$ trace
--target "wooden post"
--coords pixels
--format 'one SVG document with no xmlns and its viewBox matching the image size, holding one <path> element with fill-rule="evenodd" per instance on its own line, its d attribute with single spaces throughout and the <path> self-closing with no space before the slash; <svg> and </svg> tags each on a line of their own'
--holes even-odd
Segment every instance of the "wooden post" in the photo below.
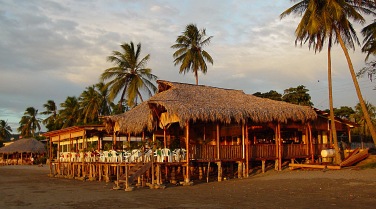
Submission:
<svg viewBox="0 0 376 209">
<path fill-rule="evenodd" d="M 351 128 L 349 127 L 347 127 L 348 131 L 348 138 L 350 144 L 352 142 L 351 133 Z"/>
<path fill-rule="evenodd" d="M 217 146 L 217 159 L 220 159 L 220 130 L 219 123 L 217 123 L 216 126 L 216 140 L 217 144 L 216 142 Z"/>
<path fill-rule="evenodd" d="M 275 148 L 276 146 L 275 153 L 275 158 L 276 156 L 275 163 L 275 170 L 278 170 L 279 158 L 279 150 L 278 135 L 278 125 L 274 128 Z"/>
<path fill-rule="evenodd" d="M 311 155 L 311 159 L 313 163 L 314 161 L 314 151 L 313 147 L 312 132 L 311 127 L 309 123 L 308 124 L 309 139 L 310 143 Z"/>
<path fill-rule="evenodd" d="M 218 170 L 218 182 L 221 182 L 222 180 L 222 171 L 221 162 L 217 162 Z"/>
<path fill-rule="evenodd" d="M 242 162 L 240 161 L 237 162 L 238 166 L 238 177 L 239 179 L 242 178 L 242 172 L 243 174 L 242 167 Z"/>
<path fill-rule="evenodd" d="M 206 179 L 207 177 L 207 184 L 209 181 L 210 167 L 210 162 L 208 162 L 207 175 Z"/>
<path fill-rule="evenodd" d="M 282 146 L 281 131 L 281 127 L 279 121 L 277 126 L 278 140 L 278 148 L 279 146 L 278 153 L 278 170 L 281 171 L 282 169 Z"/>
<path fill-rule="evenodd" d="M 246 141 L 246 160 L 245 158 L 246 162 L 246 177 L 250 176 L 249 175 L 249 141 L 248 128 L 248 124 L 246 123 L 245 131 Z"/>
<path fill-rule="evenodd" d="M 265 173 L 265 161 L 267 161 L 263 159 L 262 162 L 262 173 Z"/>
<path fill-rule="evenodd" d="M 185 182 L 188 183 L 190 182 L 189 167 L 189 163 L 190 163 L 189 159 L 190 155 L 189 138 L 189 121 L 187 121 L 186 130 L 186 175 Z"/>
<path fill-rule="evenodd" d="M 163 128 L 164 142 L 164 148 L 168 147 L 167 146 L 166 132 L 166 128 L 164 126 Z"/>
</svg>

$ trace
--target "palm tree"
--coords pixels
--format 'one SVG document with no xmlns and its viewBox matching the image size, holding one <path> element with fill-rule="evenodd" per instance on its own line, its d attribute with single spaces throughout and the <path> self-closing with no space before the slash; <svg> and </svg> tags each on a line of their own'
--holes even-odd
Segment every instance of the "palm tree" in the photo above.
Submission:
<svg viewBox="0 0 376 209">
<path fill-rule="evenodd" d="M 354 49 L 354 42 L 359 43 L 354 28 L 347 18 L 350 18 L 359 23 L 364 23 L 364 18 L 355 10 L 362 7 L 356 7 L 350 1 L 342 0 L 333 0 L 329 1 L 323 0 L 304 0 L 299 2 L 281 14 L 281 18 L 282 18 L 292 13 L 297 13 L 303 16 L 296 30 L 297 40 L 302 44 L 308 42 L 310 47 L 313 46 L 315 52 L 321 50 L 325 40 L 328 39 L 328 71 L 329 91 L 330 109 L 331 127 L 333 135 L 334 146 L 338 154 L 339 151 L 335 129 L 334 116 L 332 95 L 331 72 L 331 55 L 330 51 L 333 43 L 339 43 L 345 55 L 359 100 L 361 104 L 364 103 L 358 83 L 356 79 L 355 74 L 347 48 L 348 47 Z M 341 160 L 337 153 L 336 157 L 336 161 L 338 164 Z"/>
<path fill-rule="evenodd" d="M 79 105 L 81 109 L 83 116 L 83 121 L 84 123 L 93 122 L 98 122 L 98 117 L 100 113 L 102 104 L 102 98 L 100 94 L 96 91 L 95 86 L 94 84 L 93 86 L 87 87 L 85 91 L 83 92 L 79 98 Z"/>
<path fill-rule="evenodd" d="M 37 118 L 38 114 L 38 110 L 33 107 L 28 107 L 24 113 L 24 115 L 19 122 L 20 126 L 17 130 L 21 133 L 22 136 L 26 137 L 33 136 L 34 138 L 36 129 L 38 129 L 39 132 L 41 128 L 40 124 L 41 120 L 42 119 Z"/>
<path fill-rule="evenodd" d="M 68 96 L 64 102 L 60 104 L 60 105 L 62 109 L 58 111 L 60 112 L 59 113 L 58 122 L 62 124 L 62 128 L 64 128 L 79 124 L 81 120 L 81 115 L 79 103 L 77 97 L 73 96 Z"/>
<path fill-rule="evenodd" d="M 151 69 L 146 67 L 147 62 L 150 58 L 150 54 L 146 55 L 144 58 L 140 59 L 141 47 L 141 43 L 138 44 L 136 49 L 132 41 L 130 44 L 126 43 L 122 44 L 121 47 L 123 51 L 121 52 L 117 51 L 113 51 L 112 55 L 107 58 L 107 60 L 115 64 L 116 66 L 105 70 L 105 72 L 101 74 L 101 81 L 110 80 L 106 85 L 109 90 L 109 97 L 112 102 L 121 91 L 121 95 L 119 105 L 122 105 L 126 96 L 128 102 L 128 106 L 133 107 L 136 103 L 137 96 L 139 97 L 142 103 L 143 99 L 141 94 L 141 90 L 144 90 L 150 96 L 156 92 L 157 88 L 153 83 L 157 78 L 157 76 L 153 75 Z"/>
<path fill-rule="evenodd" d="M 12 133 L 12 130 L 8 123 L 6 122 L 8 121 L 0 120 L 0 141 L 2 141 L 6 139 L 11 137 L 12 136 L 11 131 Z"/>
<path fill-rule="evenodd" d="M 57 107 L 54 101 L 53 100 L 49 100 L 42 106 L 47 110 L 40 113 L 41 114 L 49 116 L 42 121 L 42 122 L 46 127 L 48 130 L 49 131 L 56 130 L 60 127 L 57 127 L 56 118 L 57 120 Z"/>
<path fill-rule="evenodd" d="M 362 29 L 362 33 L 364 37 L 364 44 L 361 51 L 367 53 L 366 60 L 366 62 L 371 54 L 376 55 L 376 20 L 373 20 L 375 21 Z"/>
<path fill-rule="evenodd" d="M 211 56 L 202 48 L 209 44 L 213 36 L 206 37 L 206 29 L 199 30 L 195 24 L 188 24 L 186 28 L 182 35 L 178 36 L 176 40 L 176 44 L 172 45 L 171 48 L 177 49 L 173 54 L 174 59 L 175 57 L 174 64 L 175 66 L 181 63 L 179 73 L 184 73 L 188 72 L 192 70 L 196 79 L 196 85 L 198 85 L 198 72 L 200 69 L 202 73 L 206 74 L 207 68 L 206 61 L 213 64 L 213 60 Z"/>
<path fill-rule="evenodd" d="M 352 115 L 356 121 L 358 123 L 362 125 L 363 129 L 362 131 L 364 136 L 368 135 L 369 137 L 369 131 L 367 134 L 367 124 L 366 124 L 362 108 L 361 107 L 359 102 L 355 107 L 355 113 Z M 376 122 L 376 106 L 374 106 L 370 103 L 369 102 L 365 102 L 367 109 L 367 111 L 369 114 L 374 125 Z"/>
<path fill-rule="evenodd" d="M 101 105 L 99 113 L 99 115 L 109 115 L 112 113 L 111 106 L 111 102 L 109 98 L 109 91 L 107 86 L 102 82 L 95 84 L 95 87 L 100 95 L 101 99 Z"/>
</svg>

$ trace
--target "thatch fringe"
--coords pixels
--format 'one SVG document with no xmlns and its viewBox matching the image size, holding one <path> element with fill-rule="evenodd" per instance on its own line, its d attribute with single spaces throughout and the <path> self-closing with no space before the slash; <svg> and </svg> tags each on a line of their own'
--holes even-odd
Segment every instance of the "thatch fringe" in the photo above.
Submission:
<svg viewBox="0 0 376 209">
<path fill-rule="evenodd" d="M 246 94 L 240 90 L 225 89 L 200 85 L 195 85 L 165 81 L 159 80 L 159 92 L 148 100 L 128 112 L 120 115 L 109 117 L 109 119 L 115 123 L 115 130 L 127 133 L 139 133 L 146 129 L 151 131 L 158 120 L 155 112 L 160 113 L 164 111 L 179 118 L 181 127 L 184 127 L 188 121 L 197 121 L 229 123 L 244 123 L 250 121 L 257 123 L 274 122 L 286 123 L 290 121 L 305 123 L 304 122 L 316 119 L 317 115 L 313 109 L 309 107 L 296 105 L 284 102 L 261 98 L 251 95 Z"/>
</svg>

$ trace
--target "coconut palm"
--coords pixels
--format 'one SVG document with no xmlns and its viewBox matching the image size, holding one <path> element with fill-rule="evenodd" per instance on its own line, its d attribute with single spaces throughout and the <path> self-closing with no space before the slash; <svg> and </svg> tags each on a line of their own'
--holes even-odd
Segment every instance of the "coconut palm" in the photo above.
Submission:
<svg viewBox="0 0 376 209">
<path fill-rule="evenodd" d="M 355 113 L 352 115 L 358 124 L 361 124 L 362 128 L 363 135 L 368 135 L 369 137 L 369 132 L 367 132 L 367 124 L 364 117 L 363 111 L 360 105 L 360 103 L 358 103 L 355 107 Z M 370 103 L 366 101 L 365 103 L 367 108 L 367 113 L 368 111 L 374 126 L 376 123 L 376 106 L 375 106 Z"/>
<path fill-rule="evenodd" d="M 174 63 L 175 66 L 180 64 L 180 68 L 179 73 L 184 73 L 188 72 L 192 70 L 196 79 L 196 85 L 198 85 L 198 73 L 199 69 L 205 75 L 207 71 L 207 67 L 206 62 L 213 64 L 213 60 L 209 53 L 202 48 L 209 44 L 213 36 L 206 37 L 206 29 L 199 30 L 195 24 L 190 24 L 186 26 L 185 30 L 182 35 L 178 36 L 176 40 L 176 44 L 172 45 L 171 48 L 177 49 L 173 54 L 173 58 L 175 58 Z"/>
<path fill-rule="evenodd" d="M 41 114 L 49 116 L 42 121 L 42 122 L 46 127 L 48 130 L 49 131 L 56 130 L 60 128 L 56 126 L 58 125 L 56 123 L 57 115 L 57 107 L 54 101 L 52 100 L 48 100 L 43 106 L 45 109 L 46 110 L 40 113 Z"/>
<path fill-rule="evenodd" d="M 372 55 L 376 55 L 376 20 L 373 20 L 375 21 L 362 29 L 362 33 L 364 37 L 364 44 L 361 51 L 367 53 L 366 60 L 368 60 L 369 56 Z"/>
<path fill-rule="evenodd" d="M 367 111 L 366 112 L 363 99 L 347 47 L 351 49 L 355 49 L 355 44 L 359 44 L 359 42 L 354 29 L 349 19 L 359 23 L 364 23 L 364 18 L 359 14 L 357 10 L 368 12 L 368 10 L 356 5 L 354 1 L 344 0 L 333 0 L 329 1 L 323 0 L 319 0 L 315 1 L 311 0 L 304 0 L 299 2 L 281 14 L 281 18 L 282 18 L 292 13 L 296 13 L 302 15 L 302 19 L 296 30 L 297 37 L 297 41 L 307 42 L 316 49 L 320 51 L 325 40 L 328 40 L 328 81 L 331 82 L 331 57 L 330 50 L 333 43 L 339 43 L 345 55 L 353 81 L 361 106 L 364 110 L 367 123 L 371 124 Z M 334 119 L 333 108 L 331 104 L 330 111 L 332 129 L 335 128 Z M 373 138 L 376 144 L 376 134 L 373 127 L 370 127 Z M 336 136 L 333 136 L 334 145 L 338 154 L 339 149 L 338 149 Z M 329 83 L 329 98 L 331 95 L 331 83 Z M 339 157 L 335 161 L 340 162 Z M 331 103 L 332 103 L 332 99 L 330 98 Z"/>
<path fill-rule="evenodd" d="M 150 58 L 150 53 L 143 58 L 140 57 L 141 49 L 141 44 L 139 43 L 135 49 L 133 42 L 130 42 L 130 44 L 127 43 L 121 44 L 122 52 L 117 51 L 113 51 L 112 55 L 107 58 L 107 60 L 115 64 L 116 66 L 105 70 L 105 72 L 101 74 L 101 81 L 111 80 L 106 84 L 109 90 L 109 97 L 112 102 L 116 96 L 121 93 L 119 104 L 122 105 L 126 97 L 129 105 L 127 106 L 133 107 L 136 103 L 137 98 L 139 97 L 142 103 L 143 99 L 141 94 L 141 90 L 145 91 L 150 97 L 158 89 L 153 82 L 157 79 L 157 76 L 153 75 L 151 69 L 145 67 Z"/>
<path fill-rule="evenodd" d="M 33 136 L 34 138 L 35 134 L 35 130 L 36 132 L 37 128 L 39 132 L 41 128 L 40 124 L 41 120 L 42 119 L 37 118 L 38 114 L 38 110 L 33 107 L 28 107 L 24 113 L 24 115 L 19 122 L 20 126 L 17 130 L 21 133 L 22 136 L 26 137 Z"/>
<path fill-rule="evenodd" d="M 95 87 L 100 95 L 101 99 L 101 105 L 99 113 L 99 115 L 110 115 L 112 111 L 111 108 L 111 102 L 109 98 L 109 91 L 107 86 L 102 82 L 95 84 Z"/>
<path fill-rule="evenodd" d="M 79 105 L 81 108 L 83 118 L 83 122 L 86 123 L 98 122 L 98 117 L 100 114 L 101 109 L 102 105 L 102 98 L 99 92 L 96 91 L 95 85 L 92 86 L 88 87 L 87 87 L 85 91 L 80 95 L 79 100 Z"/>
<path fill-rule="evenodd" d="M 73 96 L 68 96 L 64 102 L 60 104 L 60 105 L 62 109 L 59 110 L 59 114 L 58 121 L 61 125 L 62 123 L 62 128 L 64 128 L 79 124 L 81 121 L 81 115 L 79 103 L 77 97 Z"/>
<path fill-rule="evenodd" d="M 0 120 L 0 141 L 2 141 L 11 137 L 12 136 L 11 131 L 12 133 L 12 130 L 8 123 L 4 120 Z"/>
</svg>

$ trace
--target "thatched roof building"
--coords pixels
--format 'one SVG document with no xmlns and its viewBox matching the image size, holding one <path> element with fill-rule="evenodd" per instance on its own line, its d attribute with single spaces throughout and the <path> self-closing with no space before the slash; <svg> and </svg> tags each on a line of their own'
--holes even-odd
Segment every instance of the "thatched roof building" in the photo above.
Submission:
<svg viewBox="0 0 376 209">
<path fill-rule="evenodd" d="M 182 128 L 190 121 L 219 122 L 228 124 L 233 122 L 238 123 L 252 122 L 254 123 L 279 122 L 283 123 L 294 122 L 305 122 L 316 119 L 317 115 L 313 109 L 309 107 L 296 105 L 284 102 L 261 98 L 251 95 L 246 94 L 240 90 L 236 90 L 213 87 L 201 85 L 196 85 L 158 80 L 158 93 L 142 104 L 123 114 L 108 117 L 105 122 L 113 126 L 115 131 L 119 131 L 125 133 L 139 133 L 145 130 L 152 130 L 161 120 L 178 122 Z"/>
<path fill-rule="evenodd" d="M 11 144 L 7 146 L 0 148 L 0 153 L 6 154 L 19 153 L 40 153 L 38 154 L 46 153 L 46 149 L 44 144 L 41 142 L 33 138 L 24 138 L 26 139 L 22 139 L 18 140 Z"/>
</svg>

